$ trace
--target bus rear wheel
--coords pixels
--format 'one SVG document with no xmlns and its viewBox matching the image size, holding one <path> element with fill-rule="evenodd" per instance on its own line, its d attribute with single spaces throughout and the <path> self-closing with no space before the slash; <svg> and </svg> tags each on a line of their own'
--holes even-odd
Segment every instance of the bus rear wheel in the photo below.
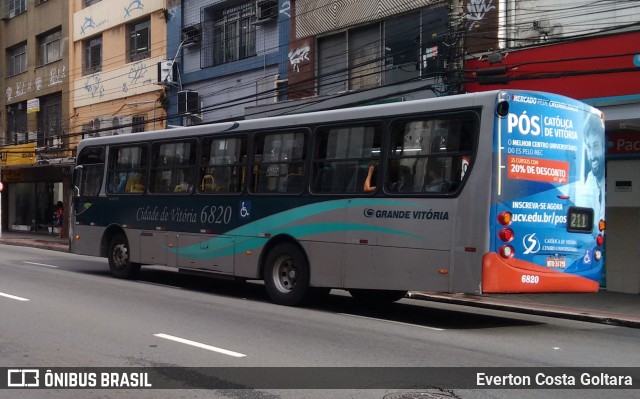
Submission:
<svg viewBox="0 0 640 399">
<path fill-rule="evenodd" d="M 268 295 L 274 303 L 287 306 L 295 306 L 304 304 L 310 299 L 311 291 L 309 284 L 309 265 L 304 254 L 300 248 L 290 243 L 281 243 L 272 249 L 268 254 L 265 260 L 264 277 L 265 285 Z"/>
<path fill-rule="evenodd" d="M 395 302 L 405 297 L 408 291 L 385 290 L 365 289 L 350 289 L 349 293 L 355 300 L 364 304 L 368 304 L 381 305 Z"/>
<path fill-rule="evenodd" d="M 118 278 L 129 279 L 136 278 L 140 270 L 140 264 L 131 262 L 130 259 L 130 251 L 128 242 L 125 235 L 122 233 L 117 233 L 111 240 L 109 244 L 107 257 L 108 256 L 109 267 L 112 275 Z"/>
</svg>

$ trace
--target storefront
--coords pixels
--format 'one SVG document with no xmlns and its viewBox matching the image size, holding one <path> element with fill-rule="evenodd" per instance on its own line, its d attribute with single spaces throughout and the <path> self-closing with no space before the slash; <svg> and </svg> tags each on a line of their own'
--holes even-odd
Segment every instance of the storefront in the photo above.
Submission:
<svg viewBox="0 0 640 399">
<path fill-rule="evenodd" d="M 53 216 L 56 202 L 61 201 L 67 205 L 67 190 L 72 160 L 62 159 L 43 161 L 35 161 L 35 143 L 3 147 L 0 163 L 1 178 L 4 185 L 2 207 L 2 230 L 8 231 L 57 234 L 57 229 L 53 225 Z M 68 220 L 68 215 L 66 211 L 64 221 Z"/>
</svg>

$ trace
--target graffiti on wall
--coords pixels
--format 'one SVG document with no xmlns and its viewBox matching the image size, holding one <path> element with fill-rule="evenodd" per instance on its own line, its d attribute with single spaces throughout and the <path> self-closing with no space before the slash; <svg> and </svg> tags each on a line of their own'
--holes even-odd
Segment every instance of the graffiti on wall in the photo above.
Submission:
<svg viewBox="0 0 640 399">
<path fill-rule="evenodd" d="M 101 78 L 100 74 L 96 74 L 87 78 L 84 83 L 84 87 L 85 91 L 91 95 L 91 98 L 99 97 L 97 98 L 103 98 L 105 89 L 101 82 Z"/>
<path fill-rule="evenodd" d="M 308 55 L 310 51 L 310 47 L 306 44 L 293 51 L 290 51 L 288 54 L 289 61 L 294 72 L 299 73 L 300 71 L 300 65 L 304 60 L 309 61 Z"/>
<path fill-rule="evenodd" d="M 159 86 L 154 83 L 158 80 L 157 71 L 157 64 L 164 58 L 160 56 L 161 57 L 149 58 L 124 65 L 107 71 L 103 71 L 88 75 L 74 81 L 74 87 L 79 95 L 74 96 L 74 107 L 80 107 L 99 102 L 114 100 L 128 96 L 146 93 L 153 91 L 159 90 Z"/>
<path fill-rule="evenodd" d="M 21 97 L 26 96 L 31 93 L 37 94 L 43 87 L 44 77 L 48 76 L 49 80 L 48 87 L 52 87 L 63 84 L 65 78 L 67 77 L 66 72 L 66 66 L 61 66 L 59 67 L 55 67 L 43 68 L 38 71 L 38 76 L 32 81 L 17 81 L 14 83 L 9 85 L 5 91 L 7 102 L 11 102 Z"/>
<path fill-rule="evenodd" d="M 494 4 L 494 0 L 464 0 L 464 10 L 466 11 L 467 29 L 470 33 L 467 40 L 467 49 L 470 53 L 486 51 L 490 49 L 498 48 L 497 36 L 498 24 L 498 9 Z"/>
<path fill-rule="evenodd" d="M 134 0 L 126 7 L 125 8 L 125 13 L 124 18 L 132 17 L 131 16 L 131 11 L 136 10 L 142 10 L 144 9 L 144 5 L 142 1 L 140 0 Z"/>
<path fill-rule="evenodd" d="M 496 7 L 492 5 L 493 0 L 470 0 L 466 7 L 468 12 L 467 19 L 474 22 L 479 22 L 485 19 L 487 15 L 490 11 L 495 10 Z"/>
<path fill-rule="evenodd" d="M 283 14 L 290 18 L 290 10 L 291 8 L 290 1 L 287 0 L 282 3 L 279 13 L 282 14 Z"/>
</svg>

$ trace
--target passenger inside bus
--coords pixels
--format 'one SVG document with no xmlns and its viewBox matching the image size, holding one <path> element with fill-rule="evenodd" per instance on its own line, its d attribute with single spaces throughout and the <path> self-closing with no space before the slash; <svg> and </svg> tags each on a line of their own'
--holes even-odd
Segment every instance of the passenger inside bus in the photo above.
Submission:
<svg viewBox="0 0 640 399">
<path fill-rule="evenodd" d="M 363 189 L 365 193 L 374 192 L 377 188 L 377 187 L 373 185 L 376 179 L 375 176 L 376 169 L 376 165 L 372 162 L 369 166 L 368 173 L 365 179 Z"/>
<path fill-rule="evenodd" d="M 428 192 L 438 192 L 447 191 L 447 185 L 444 179 L 444 166 L 441 160 L 430 158 L 427 164 L 427 178 L 424 186 L 423 191 Z"/>
</svg>

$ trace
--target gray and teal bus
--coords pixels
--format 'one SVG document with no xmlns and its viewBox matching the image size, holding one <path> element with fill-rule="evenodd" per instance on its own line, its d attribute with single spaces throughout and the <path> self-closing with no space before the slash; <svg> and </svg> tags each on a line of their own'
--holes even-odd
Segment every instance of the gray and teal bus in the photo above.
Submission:
<svg viewBox="0 0 640 399">
<path fill-rule="evenodd" d="M 135 278 L 142 265 L 165 265 L 186 273 L 242 280 L 263 280 L 269 297 L 278 304 L 297 305 L 335 288 L 347 290 L 358 300 L 394 302 L 410 291 L 471 293 L 596 292 L 603 271 L 604 197 L 597 183 L 603 174 L 604 118 L 599 110 L 578 101 L 550 93 L 504 90 L 292 115 L 84 139 L 78 144 L 73 183 L 74 198 L 71 249 L 74 253 L 107 258 L 111 273 L 118 278 Z"/>
</svg>

